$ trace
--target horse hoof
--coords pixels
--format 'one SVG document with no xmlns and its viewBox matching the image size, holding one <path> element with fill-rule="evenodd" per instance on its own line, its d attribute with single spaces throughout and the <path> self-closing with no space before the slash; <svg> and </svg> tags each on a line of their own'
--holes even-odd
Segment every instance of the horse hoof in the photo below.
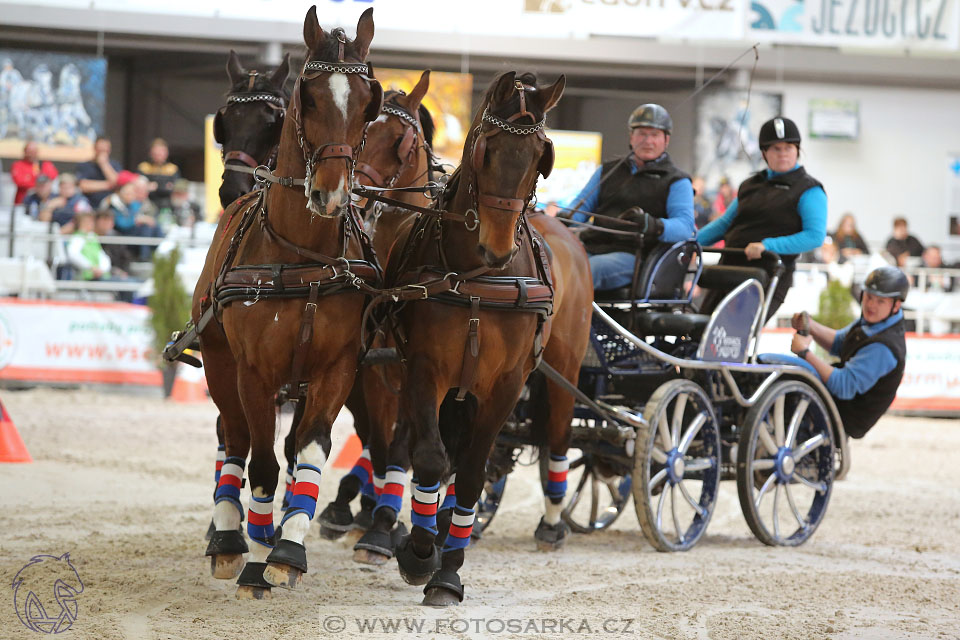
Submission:
<svg viewBox="0 0 960 640">
<path fill-rule="evenodd" d="M 268 587 L 259 587 L 243 585 L 237 586 L 236 597 L 239 600 L 260 600 L 272 598 L 272 590 Z"/>
<path fill-rule="evenodd" d="M 438 607 L 458 606 L 461 602 L 462 597 L 453 592 L 441 587 L 432 587 L 427 590 L 421 604 L 425 606 Z"/>
<path fill-rule="evenodd" d="M 326 540 L 331 540 L 331 541 L 339 539 L 347 533 L 347 531 L 340 530 L 328 527 L 323 524 L 320 524 L 319 532 L 321 537 Z"/>
<path fill-rule="evenodd" d="M 405 536 L 397 545 L 395 551 L 401 576 L 408 584 L 420 586 L 427 583 L 435 572 L 440 568 L 440 556 L 437 547 L 431 545 L 431 555 L 425 559 L 417 556 L 413 549 L 409 536 Z"/>
<path fill-rule="evenodd" d="M 340 505 L 331 501 L 321 513 L 318 519 L 320 526 L 320 535 L 325 539 L 334 540 L 340 537 L 347 532 L 353 529 L 354 523 L 354 519 L 349 507 Z"/>
<path fill-rule="evenodd" d="M 303 571 L 297 568 L 288 565 L 275 563 L 269 563 L 263 573 L 264 580 L 273 586 L 289 589 L 295 589 L 300 583 L 302 579 Z"/>
<path fill-rule="evenodd" d="M 542 518 L 535 532 L 535 538 L 537 542 L 538 551 L 549 552 L 560 550 L 564 545 L 569 531 L 569 527 L 565 522 L 561 521 L 553 525 L 548 525 Z"/>
<path fill-rule="evenodd" d="M 362 564 L 377 566 L 381 566 L 385 564 L 390 560 L 390 556 L 385 555 L 369 549 L 354 549 L 353 561 Z"/>
<path fill-rule="evenodd" d="M 236 578 L 242 570 L 244 565 L 243 554 L 217 554 L 210 556 L 211 570 L 212 576 L 217 579 L 227 580 Z"/>
</svg>

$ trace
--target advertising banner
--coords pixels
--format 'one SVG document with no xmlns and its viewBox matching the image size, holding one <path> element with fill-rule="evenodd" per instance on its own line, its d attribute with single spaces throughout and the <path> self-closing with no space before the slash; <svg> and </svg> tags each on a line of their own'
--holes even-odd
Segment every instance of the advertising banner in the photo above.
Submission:
<svg viewBox="0 0 960 640">
<path fill-rule="evenodd" d="M 539 178 L 537 185 L 537 199 L 541 208 L 553 202 L 563 205 L 569 203 L 580 193 L 600 164 L 601 159 L 602 137 L 601 133 L 547 129 L 546 134 L 553 143 L 555 156 L 554 166 L 549 178 Z"/>
<path fill-rule="evenodd" d="M 957 0 L 752 0 L 748 20 L 750 25 L 749 38 L 769 42 L 859 48 L 886 48 L 926 50 L 956 50 L 958 43 Z"/>
<path fill-rule="evenodd" d="M 156 366 L 152 349 L 152 332 L 148 324 L 149 310 L 142 306 L 123 303 L 99 303 L 52 301 L 29 301 L 0 297 L 0 379 L 37 382 L 80 383 L 100 383 L 160 385 L 161 375 Z"/>
</svg>

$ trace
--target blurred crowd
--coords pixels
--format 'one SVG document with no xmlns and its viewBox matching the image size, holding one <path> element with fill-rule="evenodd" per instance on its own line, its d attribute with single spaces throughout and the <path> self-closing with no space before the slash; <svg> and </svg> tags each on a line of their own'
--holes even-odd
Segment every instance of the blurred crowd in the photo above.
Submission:
<svg viewBox="0 0 960 640">
<path fill-rule="evenodd" d="M 78 164 L 73 173 L 60 172 L 53 163 L 39 158 L 38 145 L 30 140 L 25 144 L 22 158 L 12 164 L 10 174 L 16 188 L 15 204 L 23 204 L 25 214 L 38 221 L 49 223 L 51 231 L 57 230 L 64 235 L 68 263 L 57 275 L 62 279 L 121 281 L 130 279 L 129 269 L 132 262 L 149 261 L 156 246 L 102 242 L 103 237 L 163 238 L 172 226 L 192 226 L 200 216 L 199 206 L 192 201 L 188 182 L 181 178 L 179 168 L 169 161 L 169 147 L 163 139 L 157 138 L 150 145 L 146 159 L 133 170 L 128 170 L 111 157 L 112 147 L 110 138 L 100 137 L 95 141 L 93 155 L 89 161 Z"/>
</svg>

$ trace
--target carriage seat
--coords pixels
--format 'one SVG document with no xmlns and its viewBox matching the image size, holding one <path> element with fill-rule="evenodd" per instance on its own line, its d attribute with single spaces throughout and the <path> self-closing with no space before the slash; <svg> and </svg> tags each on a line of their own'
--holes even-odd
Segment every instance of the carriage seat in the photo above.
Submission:
<svg viewBox="0 0 960 640">
<path fill-rule="evenodd" d="M 764 290 L 768 288 L 769 274 L 764 268 L 724 265 L 710 265 L 703 268 L 698 284 L 701 288 L 710 289 L 731 290 L 749 279 L 756 279 Z"/>
<path fill-rule="evenodd" d="M 638 275 L 637 297 L 640 301 L 651 300 L 675 301 L 679 303 L 686 302 L 685 281 L 690 273 L 691 263 L 695 255 L 698 261 L 693 263 L 694 268 L 699 260 L 699 247 L 693 239 L 672 244 L 668 243 L 659 243 L 649 250 L 644 257 Z M 600 302 L 622 302 L 631 300 L 631 286 L 616 289 L 595 291 L 595 301 Z"/>
<path fill-rule="evenodd" d="M 637 314 L 637 335 L 674 336 L 678 337 L 687 336 L 698 338 L 703 334 L 710 319 L 710 315 L 648 311 Z"/>
</svg>

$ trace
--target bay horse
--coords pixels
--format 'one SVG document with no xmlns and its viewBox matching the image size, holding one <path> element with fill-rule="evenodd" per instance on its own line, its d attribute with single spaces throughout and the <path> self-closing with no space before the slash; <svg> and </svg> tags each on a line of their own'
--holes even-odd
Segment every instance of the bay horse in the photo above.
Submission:
<svg viewBox="0 0 960 640">
<path fill-rule="evenodd" d="M 444 605 L 462 602 L 463 592 L 458 573 L 474 520 L 474 508 L 482 490 L 485 464 L 499 430 L 510 413 L 551 334 L 554 291 L 549 260 L 540 238 L 531 231 L 524 214 L 534 193 L 538 174 L 548 175 L 553 165 L 553 147 L 543 132 L 545 116 L 561 97 L 565 81 L 563 75 L 551 86 L 537 87 L 534 75 L 509 72 L 497 77 L 485 94 L 471 126 L 460 163 L 438 201 L 441 216 L 421 216 L 406 234 L 402 250 L 392 252 L 385 276 L 393 286 L 423 288 L 423 297 L 407 300 L 397 313 L 396 343 L 404 362 L 400 387 L 395 440 L 402 434 L 407 437 L 414 476 L 412 532 L 396 549 L 401 575 L 411 584 L 426 584 L 424 605 Z M 456 458 L 456 503 L 441 557 L 435 546 L 440 485 L 449 474 L 448 451 Z M 390 420 L 390 398 L 378 376 L 362 376 L 372 412 L 383 398 L 381 419 Z M 428 289 L 426 283 L 447 283 L 446 289 Z M 386 476 L 387 486 L 404 481 Z M 398 506 L 389 510 L 394 517 Z"/>
<path fill-rule="evenodd" d="M 384 190 L 383 195 L 408 204 L 426 206 L 431 202 L 420 188 L 434 177 L 433 161 L 431 148 L 434 130 L 433 118 L 421 102 L 429 89 L 430 70 L 426 70 L 408 95 L 400 91 L 386 91 L 381 115 L 369 125 L 365 144 L 357 164 L 356 175 L 359 185 L 384 189 L 414 189 L 409 191 Z M 378 493 L 374 472 L 382 479 L 386 462 L 378 455 L 383 448 L 375 448 L 375 460 L 371 460 L 369 442 L 372 427 L 363 388 L 358 379 L 345 404 L 354 416 L 354 427 L 365 448 L 352 469 L 341 480 L 336 499 L 328 504 L 318 517 L 321 534 L 328 539 L 335 539 L 354 527 L 369 528 Z M 373 235 L 373 245 L 379 260 L 384 264 L 388 261 L 396 241 L 398 228 L 414 214 L 408 210 L 395 207 L 380 207 L 378 202 L 361 200 L 358 205 L 373 212 L 368 221 Z M 376 437 L 389 442 L 393 423 L 392 417 L 389 423 L 377 422 L 380 429 Z M 350 509 L 350 502 L 361 492 L 361 511 L 355 519 Z M 289 437 L 285 443 L 288 456 L 292 448 L 292 441 Z M 400 463 L 409 466 L 405 458 Z"/>
<path fill-rule="evenodd" d="M 348 205 L 357 153 L 362 144 L 367 124 L 379 115 L 384 94 L 365 61 L 375 31 L 371 7 L 359 17 L 356 40 L 349 40 L 340 28 L 324 33 L 317 20 L 315 6 L 305 16 L 303 33 L 308 52 L 283 122 L 275 174 L 264 175 L 269 187 L 237 200 L 224 213 L 223 231 L 211 246 L 193 301 L 192 318 L 198 329 L 210 393 L 221 414 L 226 453 L 217 490 L 214 517 L 216 530 L 207 549 L 214 577 L 228 579 L 239 573 L 247 547 L 239 527 L 242 511 L 240 496 L 246 454 L 250 450 L 251 499 L 247 514 L 247 531 L 253 543 L 249 561 L 240 574 L 238 596 L 265 597 L 272 586 L 295 587 L 307 569 L 304 540 L 315 511 L 321 470 L 330 450 L 330 429 L 353 383 L 360 346 L 360 321 L 365 300 L 356 283 L 377 280 L 380 275 L 357 213 Z M 274 395 L 287 383 L 301 391 L 302 414 L 296 429 L 297 464 L 292 498 L 278 530 L 273 529 L 273 503 L 279 469 L 274 452 Z"/>
</svg>

